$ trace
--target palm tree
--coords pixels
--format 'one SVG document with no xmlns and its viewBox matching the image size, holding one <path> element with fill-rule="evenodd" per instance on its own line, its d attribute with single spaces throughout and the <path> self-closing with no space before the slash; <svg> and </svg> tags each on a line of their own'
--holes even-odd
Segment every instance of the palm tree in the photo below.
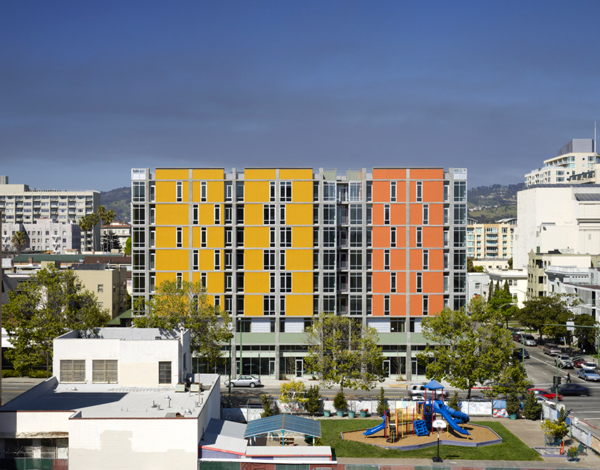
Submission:
<svg viewBox="0 0 600 470">
<path fill-rule="evenodd" d="M 95 240 L 95 232 L 94 228 L 98 223 L 100 219 L 99 215 L 96 213 L 92 213 L 87 216 L 90 222 L 92 233 L 92 239 L 93 249 L 94 251 L 96 247 Z"/>
<path fill-rule="evenodd" d="M 104 206 L 99 206 L 97 210 L 97 214 L 99 218 L 102 222 L 101 226 L 110 225 L 114 220 L 116 216 L 115 211 L 111 209 L 107 211 Z M 109 237 L 109 252 L 112 248 L 112 238 Z"/>
<path fill-rule="evenodd" d="M 92 228 L 91 220 L 90 220 L 89 216 L 84 216 L 80 218 L 78 222 L 79 226 L 84 233 L 84 246 L 87 250 L 87 245 L 88 233 Z"/>
<path fill-rule="evenodd" d="M 16 250 L 18 255 L 22 254 L 21 253 L 22 248 L 26 247 L 27 243 L 27 237 L 25 232 L 23 231 L 19 231 L 13 234 L 11 241 Z"/>
</svg>

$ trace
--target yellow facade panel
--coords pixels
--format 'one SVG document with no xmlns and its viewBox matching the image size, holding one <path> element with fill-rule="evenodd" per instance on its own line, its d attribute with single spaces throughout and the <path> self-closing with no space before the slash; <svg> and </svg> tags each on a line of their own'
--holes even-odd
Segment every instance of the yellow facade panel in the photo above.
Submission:
<svg viewBox="0 0 600 470">
<path fill-rule="evenodd" d="M 286 298 L 286 316 L 313 316 L 313 295 L 287 295 Z"/>
<path fill-rule="evenodd" d="M 274 180 L 276 177 L 276 169 L 244 169 L 244 178 L 247 182 L 247 180 Z"/>
<path fill-rule="evenodd" d="M 155 216 L 157 225 L 171 225 L 184 226 L 189 224 L 189 204 L 157 204 L 155 207 Z"/>
<path fill-rule="evenodd" d="M 193 272 L 192 275 L 192 280 L 191 282 L 195 284 L 201 282 L 201 273 L 199 272 Z"/>
<path fill-rule="evenodd" d="M 244 275 L 244 292 L 249 294 L 264 293 L 269 293 L 270 285 L 269 279 L 270 273 L 268 272 L 246 272 Z"/>
<path fill-rule="evenodd" d="M 313 292 L 313 272 L 294 272 L 292 275 L 292 292 L 296 294 L 305 294 Z"/>
<path fill-rule="evenodd" d="M 193 181 L 192 184 L 192 202 L 196 203 L 200 202 L 201 198 L 200 194 L 201 192 L 201 183 L 198 181 Z"/>
<path fill-rule="evenodd" d="M 244 216 L 245 226 L 252 225 L 258 225 L 263 226 L 263 204 L 245 204 L 244 209 L 245 213 Z"/>
<path fill-rule="evenodd" d="M 176 202 L 176 181 L 156 181 L 155 186 L 155 198 L 156 202 Z"/>
<path fill-rule="evenodd" d="M 224 179 L 224 169 L 192 169 L 192 179 L 197 180 L 220 180 Z"/>
<path fill-rule="evenodd" d="M 270 243 L 269 227 L 244 227 L 244 244 L 246 248 L 268 248 Z"/>
<path fill-rule="evenodd" d="M 192 247 L 195 248 L 200 247 L 201 243 L 201 228 L 199 227 L 193 227 L 192 230 Z"/>
<path fill-rule="evenodd" d="M 263 316 L 263 295 L 244 295 L 244 316 Z"/>
<path fill-rule="evenodd" d="M 207 291 L 214 293 L 220 293 L 224 292 L 224 274 L 221 272 L 208 272 L 207 275 Z"/>
<path fill-rule="evenodd" d="M 155 233 L 156 239 L 156 247 L 161 248 L 176 248 L 176 227 L 156 227 Z"/>
<path fill-rule="evenodd" d="M 224 247 L 224 228 L 216 226 L 214 227 L 207 227 L 207 248 L 220 248 Z"/>
<path fill-rule="evenodd" d="M 155 180 L 163 180 L 167 179 L 176 180 L 189 180 L 189 169 L 166 169 L 155 169 Z"/>
<path fill-rule="evenodd" d="M 286 207 L 286 225 L 313 225 L 313 204 L 287 204 Z"/>
<path fill-rule="evenodd" d="M 292 202 L 313 202 L 313 183 L 309 181 L 292 181 Z"/>
<path fill-rule="evenodd" d="M 207 181 L 207 202 L 224 202 L 224 181 Z"/>
<path fill-rule="evenodd" d="M 244 266 L 246 271 L 263 271 L 263 250 L 245 250 L 244 252 L 245 258 L 245 262 Z"/>
<path fill-rule="evenodd" d="M 300 227 L 296 226 L 292 228 L 292 248 L 313 248 L 313 227 Z"/>
<path fill-rule="evenodd" d="M 179 250 L 156 250 L 155 258 L 156 270 L 163 271 L 189 271 L 189 250 L 177 249 Z"/>
<path fill-rule="evenodd" d="M 267 181 L 245 181 L 244 193 L 244 200 L 249 203 L 254 202 L 258 202 L 265 203 L 269 202 L 270 197 L 269 190 L 270 183 Z"/>
<path fill-rule="evenodd" d="M 286 252 L 286 269 L 288 270 L 295 271 L 308 270 L 312 271 L 313 267 L 313 250 L 288 249 Z"/>
<path fill-rule="evenodd" d="M 199 267 L 200 271 L 214 271 L 214 250 L 202 249 L 199 252 Z"/>
<path fill-rule="evenodd" d="M 279 169 L 279 179 L 284 180 L 307 180 L 305 179 L 313 180 L 313 172 L 312 168 L 308 169 Z"/>
<path fill-rule="evenodd" d="M 155 288 L 158 289 L 158 288 L 163 282 L 168 281 L 175 281 L 176 277 L 176 273 L 174 272 L 156 272 L 155 275 Z"/>
<path fill-rule="evenodd" d="M 199 221 L 200 225 L 214 225 L 214 204 L 201 204 L 199 207 Z"/>
</svg>

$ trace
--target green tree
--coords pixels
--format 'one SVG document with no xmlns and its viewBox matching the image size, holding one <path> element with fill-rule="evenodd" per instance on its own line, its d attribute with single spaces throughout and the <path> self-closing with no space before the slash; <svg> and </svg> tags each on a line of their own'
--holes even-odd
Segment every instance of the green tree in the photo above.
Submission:
<svg viewBox="0 0 600 470">
<path fill-rule="evenodd" d="M 532 392 L 527 392 L 525 400 L 523 406 L 523 414 L 525 418 L 531 420 L 535 420 L 539 418 L 542 409 L 542 405 L 538 403 L 536 395 Z"/>
<path fill-rule="evenodd" d="M 516 391 L 513 390 L 508 396 L 506 402 L 506 410 L 509 415 L 517 415 L 521 408 L 521 404 Z"/>
<path fill-rule="evenodd" d="M 597 333 L 597 328 L 579 328 L 575 327 L 574 335 L 577 339 L 579 345 L 582 346 L 586 344 L 594 344 Z M 595 321 L 594 317 L 588 314 L 583 314 L 575 316 L 577 317 L 574 320 L 575 325 L 600 327 L 600 325 Z"/>
<path fill-rule="evenodd" d="M 498 312 L 492 309 L 481 299 L 473 299 L 469 305 L 470 316 L 464 310 L 454 311 L 446 308 L 438 315 L 422 319 L 422 333 L 428 342 L 426 349 L 417 355 L 419 361 L 427 367 L 426 377 L 430 379 L 445 380 L 454 387 L 468 390 L 467 399 L 471 397 L 471 390 L 477 384 L 489 380 L 497 383 L 502 372 L 509 362 L 512 351 L 512 344 L 509 332 L 502 325 L 502 317 Z"/>
<path fill-rule="evenodd" d="M 263 411 L 261 414 L 261 418 L 265 418 L 273 415 L 274 413 L 271 407 L 271 401 L 268 395 L 264 394 L 262 394 L 260 398 L 261 398 L 261 402 L 263 406 Z"/>
<path fill-rule="evenodd" d="M 467 272 L 472 273 L 478 272 L 482 272 L 484 271 L 483 266 L 474 266 L 473 260 L 474 259 L 470 257 L 468 258 L 467 259 Z"/>
<path fill-rule="evenodd" d="M 491 301 L 494 295 L 494 285 L 493 281 L 490 281 L 489 285 L 488 298 L 488 302 Z"/>
<path fill-rule="evenodd" d="M 564 324 L 574 316 L 570 309 L 578 304 L 582 301 L 574 294 L 551 294 L 553 295 L 542 297 L 536 297 L 530 300 L 524 302 L 524 307 L 518 312 L 518 318 L 521 324 L 539 332 L 541 339 L 544 334 L 550 337 L 558 338 L 562 336 L 566 336 L 567 331 L 565 326 L 548 326 L 551 324 Z"/>
<path fill-rule="evenodd" d="M 100 219 L 98 214 L 96 213 L 92 213 L 87 216 L 89 220 L 90 228 L 92 232 L 92 240 L 93 250 L 95 250 L 97 245 L 96 244 L 96 232 L 95 228 L 98 223 L 99 223 Z"/>
<path fill-rule="evenodd" d="M 504 293 L 512 296 L 510 293 L 510 289 L 509 287 L 508 280 L 505 280 L 504 284 L 503 285 L 503 291 Z"/>
<path fill-rule="evenodd" d="M 378 400 L 377 408 L 376 410 L 379 415 L 382 416 L 384 415 L 386 410 L 387 410 L 387 406 L 386 401 L 384 389 L 383 387 L 380 387 L 380 392 Z"/>
<path fill-rule="evenodd" d="M 511 357 L 511 362 L 503 368 L 497 381 L 492 386 L 491 393 L 487 393 L 487 395 L 497 396 L 501 394 L 508 395 L 514 391 L 520 394 L 525 393 L 527 388 L 531 383 L 527 378 L 521 362 Z"/>
<path fill-rule="evenodd" d="M 87 215 L 82 217 L 81 217 L 78 222 L 80 228 L 84 235 L 84 246 L 86 250 L 87 248 L 89 231 L 93 228 L 91 218 Z"/>
<path fill-rule="evenodd" d="M 297 404 L 299 408 L 304 406 L 308 399 L 306 395 L 305 384 L 301 381 L 292 380 L 283 382 L 280 386 L 280 394 L 279 401 L 284 404 L 288 405 L 292 405 Z"/>
<path fill-rule="evenodd" d="M 333 402 L 334 408 L 338 411 L 343 411 L 347 409 L 348 405 L 344 392 L 340 390 L 335 396 Z"/>
<path fill-rule="evenodd" d="M 511 257 L 507 262 L 509 269 L 513 270 L 513 258 Z"/>
<path fill-rule="evenodd" d="M 504 289 L 496 288 L 492 297 L 488 302 L 489 307 L 497 311 L 503 318 L 506 324 L 507 329 L 508 327 L 508 322 L 516 316 L 518 312 L 518 308 L 511 294 L 504 291 Z"/>
<path fill-rule="evenodd" d="M 27 246 L 27 236 L 25 232 L 23 231 L 18 231 L 16 232 L 15 232 L 11 239 L 11 243 L 12 243 L 16 250 L 18 255 L 20 255 L 23 248 Z"/>
<path fill-rule="evenodd" d="M 461 411 L 459 400 L 458 391 L 455 391 L 453 396 L 447 404 L 447 406 L 457 411 Z"/>
<path fill-rule="evenodd" d="M 307 396 L 307 400 L 305 406 L 308 413 L 313 416 L 319 412 L 321 407 L 321 396 L 319 386 L 313 385 L 308 389 Z"/>
<path fill-rule="evenodd" d="M 124 254 L 128 256 L 131 256 L 132 250 L 132 238 L 131 236 L 127 238 L 125 245 L 123 249 Z"/>
<path fill-rule="evenodd" d="M 112 209 L 108 210 L 102 205 L 98 207 L 96 212 L 101 223 L 101 228 L 106 225 L 110 225 L 114 220 L 116 216 L 116 212 Z M 109 246 L 108 251 L 112 250 L 112 246 Z M 102 249 L 105 251 L 103 245 Z M 110 245 L 110 241 L 113 240 L 108 240 Z"/>
<path fill-rule="evenodd" d="M 377 382 L 382 382 L 385 378 L 383 371 L 383 357 L 381 348 L 378 344 L 378 335 L 374 328 L 365 326 L 359 321 L 346 317 L 322 313 L 316 318 L 311 327 L 306 329 L 305 342 L 308 348 L 308 353 L 304 360 L 309 372 L 319 374 L 323 384 L 329 389 L 338 383 L 342 392 L 346 388 L 369 390 L 373 388 Z"/>
<path fill-rule="evenodd" d="M 106 310 L 100 309 L 96 297 L 92 292 L 82 289 L 81 284 L 74 271 L 68 270 L 59 270 L 53 267 L 40 270 L 26 281 L 19 284 L 17 289 L 9 292 L 9 300 L 2 310 L 2 323 L 14 348 L 6 350 L 6 357 L 13 362 L 15 369 L 23 376 L 33 369 L 42 367 L 48 359 L 50 364 L 53 351 L 53 339 L 71 330 L 86 330 L 103 326 L 110 318 Z"/>
<path fill-rule="evenodd" d="M 230 326 L 230 318 L 227 312 L 216 309 L 208 300 L 205 290 L 200 283 L 193 283 L 186 281 L 179 282 L 167 280 L 161 283 L 152 298 L 148 300 L 138 299 L 134 308 L 139 311 L 144 311 L 145 315 L 134 318 L 134 326 L 141 328 L 157 328 L 176 329 L 182 327 L 191 331 L 190 347 L 193 354 L 205 359 L 209 368 L 223 363 L 224 359 L 221 354 L 221 345 L 233 337 Z"/>
</svg>

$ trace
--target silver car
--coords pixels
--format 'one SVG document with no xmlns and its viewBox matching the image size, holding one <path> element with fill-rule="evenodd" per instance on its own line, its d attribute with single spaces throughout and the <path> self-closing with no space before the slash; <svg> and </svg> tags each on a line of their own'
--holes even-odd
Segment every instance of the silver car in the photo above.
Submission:
<svg viewBox="0 0 600 470">
<path fill-rule="evenodd" d="M 597 364 L 593 362 L 585 362 L 581 364 L 581 369 L 597 372 Z"/>
<path fill-rule="evenodd" d="M 231 385 L 235 387 L 240 386 L 240 387 L 244 386 L 253 388 L 261 385 L 261 381 L 257 378 L 253 376 L 249 375 L 243 375 L 231 380 Z M 229 385 L 229 381 L 225 381 L 225 385 L 227 386 Z"/>
</svg>

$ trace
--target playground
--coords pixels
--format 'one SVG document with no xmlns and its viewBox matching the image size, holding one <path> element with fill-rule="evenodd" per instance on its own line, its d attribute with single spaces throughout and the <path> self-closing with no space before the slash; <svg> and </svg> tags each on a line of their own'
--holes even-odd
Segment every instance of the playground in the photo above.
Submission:
<svg viewBox="0 0 600 470">
<path fill-rule="evenodd" d="M 502 439 L 493 431 L 486 427 L 469 424 L 469 416 L 461 411 L 457 411 L 447 406 L 443 401 L 434 399 L 437 390 L 443 390 L 443 386 L 433 379 L 424 388 L 431 391 L 431 396 L 428 400 L 427 394 L 422 401 L 411 403 L 403 408 L 398 408 L 394 410 L 387 410 L 380 424 L 376 426 L 363 431 L 344 432 L 342 438 L 348 440 L 384 447 L 402 450 L 416 449 L 438 444 L 438 430 L 435 426 L 443 419 L 444 428 L 440 430 L 439 437 L 441 445 L 451 445 L 471 447 L 475 447 L 502 443 Z"/>
</svg>

